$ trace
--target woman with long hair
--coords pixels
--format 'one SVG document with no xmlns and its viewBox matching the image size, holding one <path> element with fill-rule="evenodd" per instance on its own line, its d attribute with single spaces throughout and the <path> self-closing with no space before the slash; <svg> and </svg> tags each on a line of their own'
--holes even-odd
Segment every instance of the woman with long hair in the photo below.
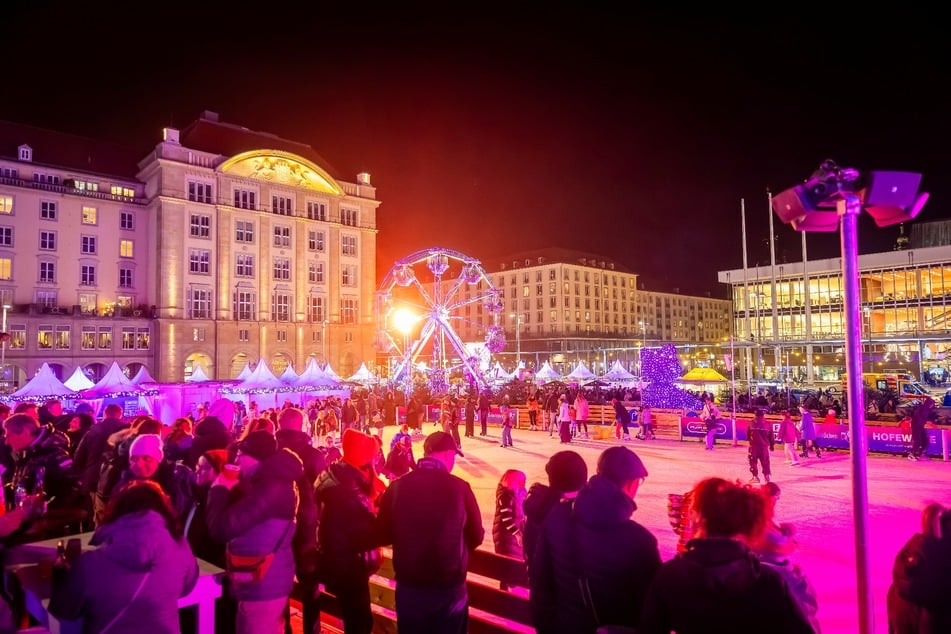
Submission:
<svg viewBox="0 0 951 634">
<path fill-rule="evenodd" d="M 110 634 L 124 632 L 179 633 L 178 599 L 188 594 L 195 586 L 198 576 L 197 562 L 183 534 L 181 524 L 173 511 L 168 497 L 156 483 L 142 480 L 133 482 L 117 491 L 110 501 L 102 521 L 89 543 L 97 548 L 84 551 L 72 565 L 65 578 L 54 583 L 49 608 L 50 613 L 61 619 L 83 619 L 83 631 Z"/>
<path fill-rule="evenodd" d="M 194 439 L 193 432 L 193 426 L 190 420 L 181 416 L 175 420 L 164 440 L 164 460 L 171 462 L 175 462 L 185 459 Z"/>
<path fill-rule="evenodd" d="M 524 560 L 522 536 L 525 523 L 524 502 L 526 495 L 527 476 L 522 470 L 508 469 L 502 475 L 496 488 L 496 501 L 492 532 L 494 547 L 496 553 Z M 507 584 L 503 581 L 500 585 L 500 589 L 508 590 Z"/>
</svg>

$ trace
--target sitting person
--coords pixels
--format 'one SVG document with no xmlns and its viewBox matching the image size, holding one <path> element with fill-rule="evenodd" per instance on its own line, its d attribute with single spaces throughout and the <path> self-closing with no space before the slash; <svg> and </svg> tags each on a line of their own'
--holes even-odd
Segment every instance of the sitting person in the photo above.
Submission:
<svg viewBox="0 0 951 634">
<path fill-rule="evenodd" d="M 112 497 L 103 518 L 90 543 L 98 548 L 86 550 L 71 566 L 64 579 L 54 581 L 48 612 L 60 619 L 74 620 L 83 618 L 83 632 L 179 632 L 178 599 L 190 593 L 198 580 L 198 566 L 167 496 L 156 483 L 144 480 L 131 483 Z"/>
</svg>

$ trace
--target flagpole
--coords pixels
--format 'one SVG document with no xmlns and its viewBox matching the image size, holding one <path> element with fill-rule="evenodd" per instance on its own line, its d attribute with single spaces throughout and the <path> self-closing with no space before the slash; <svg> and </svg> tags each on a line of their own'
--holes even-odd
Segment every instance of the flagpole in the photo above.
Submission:
<svg viewBox="0 0 951 634">
<path fill-rule="evenodd" d="M 770 298 L 772 310 L 772 335 L 774 359 L 774 369 L 777 380 L 780 374 L 781 360 L 781 355 L 778 336 L 778 308 L 776 290 L 776 261 L 775 242 L 774 215 L 772 212 L 772 196 L 771 191 L 767 189 L 768 204 L 767 211 L 769 219 L 770 240 L 769 238 L 770 252 L 771 274 L 771 296 Z"/>
<path fill-rule="evenodd" d="M 748 268 L 748 257 L 746 228 L 745 199 L 741 198 L 742 251 L 744 280 L 744 297 L 743 304 L 746 324 L 745 333 L 749 334 L 752 332 L 749 306 L 750 296 L 749 291 Z M 752 395 L 752 386 L 751 347 L 747 346 L 745 355 L 746 377 L 748 386 L 747 391 L 750 396 Z"/>
</svg>

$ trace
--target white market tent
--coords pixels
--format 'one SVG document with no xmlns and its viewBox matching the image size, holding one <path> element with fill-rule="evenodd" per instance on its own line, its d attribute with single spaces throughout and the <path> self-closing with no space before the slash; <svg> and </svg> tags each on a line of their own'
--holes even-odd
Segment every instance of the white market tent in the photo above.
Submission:
<svg viewBox="0 0 951 634">
<path fill-rule="evenodd" d="M 122 395 L 123 396 L 144 395 L 148 393 L 148 390 L 132 382 L 124 373 L 115 360 L 110 368 L 100 381 L 93 386 L 81 392 L 83 399 L 100 399 Z"/>
<path fill-rule="evenodd" d="M 249 363 L 246 363 L 243 369 L 235 379 L 238 383 L 242 382 L 252 375 L 252 370 Z"/>
<path fill-rule="evenodd" d="M 286 386 L 296 386 L 299 381 L 299 376 L 293 367 L 293 363 L 289 363 L 279 378 L 280 382 Z"/>
<path fill-rule="evenodd" d="M 315 388 L 308 391 L 315 391 L 319 389 L 332 388 L 340 388 L 339 380 L 329 376 L 321 369 L 314 358 L 311 358 L 304 370 L 299 377 L 297 386 L 307 391 L 307 388 Z"/>
<path fill-rule="evenodd" d="M 377 377 L 371 373 L 364 362 L 360 367 L 348 380 L 354 382 L 364 384 L 372 383 L 377 381 Z"/>
<path fill-rule="evenodd" d="M 21 401 L 34 401 L 45 400 L 49 398 L 70 399 L 77 399 L 81 396 L 74 390 L 67 386 L 57 378 L 47 363 L 43 363 L 39 371 L 22 387 L 6 397 L 10 400 Z"/>
<path fill-rule="evenodd" d="M 566 376 L 566 378 L 578 381 L 587 381 L 596 377 L 596 375 L 587 368 L 583 361 L 579 361 L 575 368 Z"/>
<path fill-rule="evenodd" d="M 210 379 L 204 371 L 200 364 L 195 364 L 189 377 L 186 377 L 185 382 L 193 383 L 210 381 Z"/>
<path fill-rule="evenodd" d="M 66 386 L 75 392 L 79 392 L 92 387 L 96 384 L 88 378 L 81 366 L 78 366 L 71 376 L 63 382 Z"/>
<path fill-rule="evenodd" d="M 548 381 L 561 380 L 562 376 L 552 368 L 549 362 L 545 361 L 540 369 L 535 374 L 536 381 L 543 383 Z"/>
<path fill-rule="evenodd" d="M 133 376 L 132 382 L 137 385 L 140 385 L 146 383 L 154 383 L 156 382 L 145 367 L 146 366 L 141 366 L 134 378 Z"/>
<path fill-rule="evenodd" d="M 342 381 L 342 379 L 332 368 L 329 362 L 328 362 L 323 369 L 323 373 L 332 379 L 338 382 Z"/>
<path fill-rule="evenodd" d="M 616 360 L 612 366 L 601 378 L 606 381 L 622 383 L 636 381 L 636 377 L 622 366 L 619 360 Z"/>
</svg>

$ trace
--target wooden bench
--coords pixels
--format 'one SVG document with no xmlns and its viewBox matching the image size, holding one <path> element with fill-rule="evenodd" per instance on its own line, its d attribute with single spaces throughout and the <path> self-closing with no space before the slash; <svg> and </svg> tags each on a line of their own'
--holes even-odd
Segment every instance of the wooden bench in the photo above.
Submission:
<svg viewBox="0 0 951 634">
<path fill-rule="evenodd" d="M 522 560 L 494 553 L 488 550 L 480 549 L 470 554 L 467 584 L 470 605 L 469 612 L 469 632 L 473 634 L 499 634 L 512 632 L 530 634 L 535 631 L 531 624 L 531 613 L 528 601 L 528 581 L 525 565 Z M 381 569 L 370 578 L 371 607 L 374 619 L 374 633 L 396 634 L 395 586 L 391 549 L 385 548 Z M 321 602 L 322 623 L 343 631 L 341 606 L 334 595 L 322 589 Z M 299 609 L 300 597 L 299 588 L 295 585 L 291 600 Z M 501 591 L 499 585 L 503 581 L 511 587 L 510 591 Z"/>
</svg>

